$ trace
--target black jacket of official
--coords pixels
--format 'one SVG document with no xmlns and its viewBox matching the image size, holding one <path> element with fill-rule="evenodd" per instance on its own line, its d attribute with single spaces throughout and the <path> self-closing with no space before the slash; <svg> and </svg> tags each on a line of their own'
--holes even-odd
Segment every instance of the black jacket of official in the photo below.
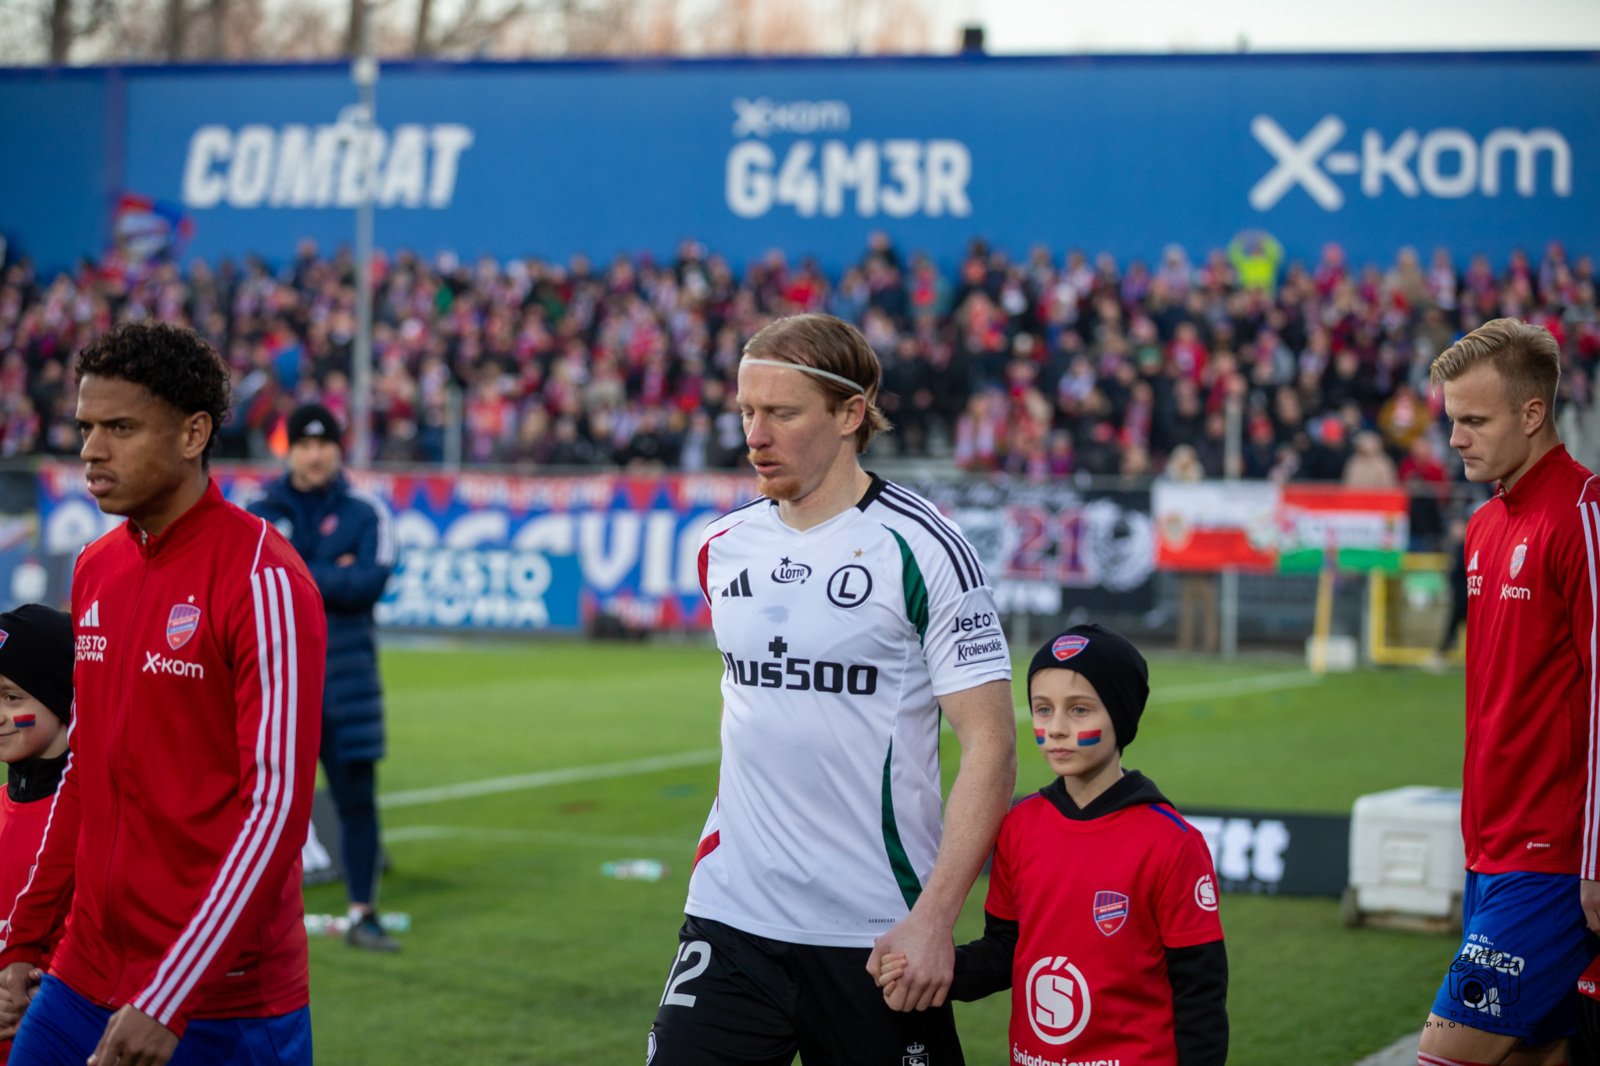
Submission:
<svg viewBox="0 0 1600 1066">
<path fill-rule="evenodd" d="M 394 565 L 394 548 L 389 513 L 380 501 L 351 489 L 342 472 L 323 490 L 297 491 L 286 476 L 267 485 L 264 495 L 249 506 L 249 510 L 274 524 L 303 558 L 322 595 L 327 615 L 328 656 L 324 697 L 323 754 L 339 761 L 379 760 L 386 750 L 382 695 L 378 669 L 374 608 L 381 597 Z M 337 560 L 350 555 L 354 561 L 341 566 Z"/>
</svg>

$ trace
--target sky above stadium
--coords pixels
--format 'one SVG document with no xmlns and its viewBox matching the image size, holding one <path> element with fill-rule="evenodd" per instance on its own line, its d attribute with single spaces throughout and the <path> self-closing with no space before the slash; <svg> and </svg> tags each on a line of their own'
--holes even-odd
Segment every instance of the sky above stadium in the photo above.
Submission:
<svg viewBox="0 0 1600 1066">
<path fill-rule="evenodd" d="M 1128 3 L 1079 0 L 934 0 L 940 23 L 934 33 L 940 42 L 955 40 L 964 24 L 983 24 L 988 52 L 999 54 L 1138 51 L 1232 51 L 1244 40 L 1252 51 L 1430 50 L 1550 48 L 1600 49 L 1600 0 L 1433 0 L 1206 0 L 1140 0 Z"/>
</svg>

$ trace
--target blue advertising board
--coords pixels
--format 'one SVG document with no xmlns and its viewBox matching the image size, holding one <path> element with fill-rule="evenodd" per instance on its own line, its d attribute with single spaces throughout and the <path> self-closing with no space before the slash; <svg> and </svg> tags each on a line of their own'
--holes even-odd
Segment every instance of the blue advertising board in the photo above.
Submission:
<svg viewBox="0 0 1600 1066">
<path fill-rule="evenodd" d="M 592 628 L 604 616 L 636 630 L 705 629 L 710 618 L 699 582 L 697 551 L 703 525 L 754 496 L 752 479 L 728 475 L 537 477 L 350 472 L 351 481 L 385 503 L 393 515 L 397 562 L 375 616 L 382 625 L 405 629 L 577 632 Z M 45 463 L 39 473 L 39 550 L 54 563 L 49 602 L 65 602 L 72 561 L 82 546 L 123 521 L 100 512 L 86 492 L 79 464 Z M 246 507 L 278 469 L 219 465 L 211 471 L 223 494 Z"/>
<path fill-rule="evenodd" d="M 398 562 L 375 614 L 387 628 L 587 632 L 608 624 L 639 631 L 707 629 L 711 618 L 701 584 L 698 553 L 704 525 L 755 497 L 755 479 L 734 474 L 537 476 L 349 471 L 352 482 L 385 504 L 392 516 Z M 953 479 L 920 481 L 913 485 L 959 525 L 978 554 L 1002 610 L 1009 615 L 1062 613 L 1066 607 L 1144 612 L 1154 604 L 1155 543 L 1148 492 L 1033 483 L 1023 479 Z M 80 464 L 45 462 L 38 471 L 37 544 L 33 544 L 31 519 L 8 539 L 27 551 L 34 598 L 65 603 L 73 564 L 82 547 L 123 520 L 100 512 L 87 492 Z M 228 499 L 247 507 L 279 469 L 218 463 L 211 473 Z M 6 525 L 0 521 L 0 577 L 6 573 Z"/>
<path fill-rule="evenodd" d="M 502 258 L 649 251 L 665 257 L 690 236 L 741 265 L 773 248 L 818 258 L 831 270 L 858 257 L 874 229 L 951 265 L 974 236 L 1021 255 L 1036 244 L 1151 258 L 1172 241 L 1199 255 L 1249 227 L 1271 231 L 1295 257 L 1312 257 L 1324 241 L 1341 241 L 1357 261 L 1389 262 L 1400 244 L 1495 256 L 1557 239 L 1585 252 L 1600 245 L 1600 53 L 1471 53 L 1459 54 L 1116 56 L 393 64 L 382 68 L 374 136 L 351 120 L 356 94 L 344 65 L 104 68 L 78 71 L 0 71 L 0 131 L 17 165 L 0 171 L 0 229 L 47 267 L 105 248 L 119 196 L 177 206 L 193 224 L 188 254 L 286 256 L 301 234 L 330 247 L 350 241 L 370 155 L 379 247 Z"/>
</svg>

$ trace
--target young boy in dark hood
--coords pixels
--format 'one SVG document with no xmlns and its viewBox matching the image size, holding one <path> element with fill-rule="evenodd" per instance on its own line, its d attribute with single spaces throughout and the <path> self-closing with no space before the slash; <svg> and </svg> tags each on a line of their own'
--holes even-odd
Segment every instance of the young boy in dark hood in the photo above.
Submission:
<svg viewBox="0 0 1600 1066">
<path fill-rule="evenodd" d="M 1204 837 L 1178 814 L 1148 777 L 1122 767 L 1121 753 L 1134 739 L 1149 694 L 1147 662 L 1131 642 L 1103 626 L 1087 624 L 1070 628 L 1041 645 L 1028 670 L 1028 694 L 1035 739 L 1057 780 L 1014 806 L 1002 826 L 994 853 L 983 938 L 958 948 L 952 999 L 970 1000 L 1013 987 L 1009 1062 L 1117 1061 L 1157 1066 L 1222 1066 L 1227 1056 L 1227 965 L 1213 864 Z M 903 955 L 886 955 L 877 980 L 889 996 L 903 966 Z"/>
</svg>

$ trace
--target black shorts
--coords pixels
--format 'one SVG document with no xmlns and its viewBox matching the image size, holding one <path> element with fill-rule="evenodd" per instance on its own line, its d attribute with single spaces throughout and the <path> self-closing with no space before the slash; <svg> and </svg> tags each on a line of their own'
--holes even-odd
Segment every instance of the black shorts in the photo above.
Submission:
<svg viewBox="0 0 1600 1066">
<path fill-rule="evenodd" d="M 649 1038 L 647 1066 L 788 1066 L 798 1051 L 806 1066 L 965 1066 L 950 1004 L 920 1012 L 895 1012 L 884 1004 L 882 993 L 865 969 L 870 949 L 799 945 L 752 935 L 715 921 L 688 916 L 680 932 L 680 944 Z"/>
</svg>

